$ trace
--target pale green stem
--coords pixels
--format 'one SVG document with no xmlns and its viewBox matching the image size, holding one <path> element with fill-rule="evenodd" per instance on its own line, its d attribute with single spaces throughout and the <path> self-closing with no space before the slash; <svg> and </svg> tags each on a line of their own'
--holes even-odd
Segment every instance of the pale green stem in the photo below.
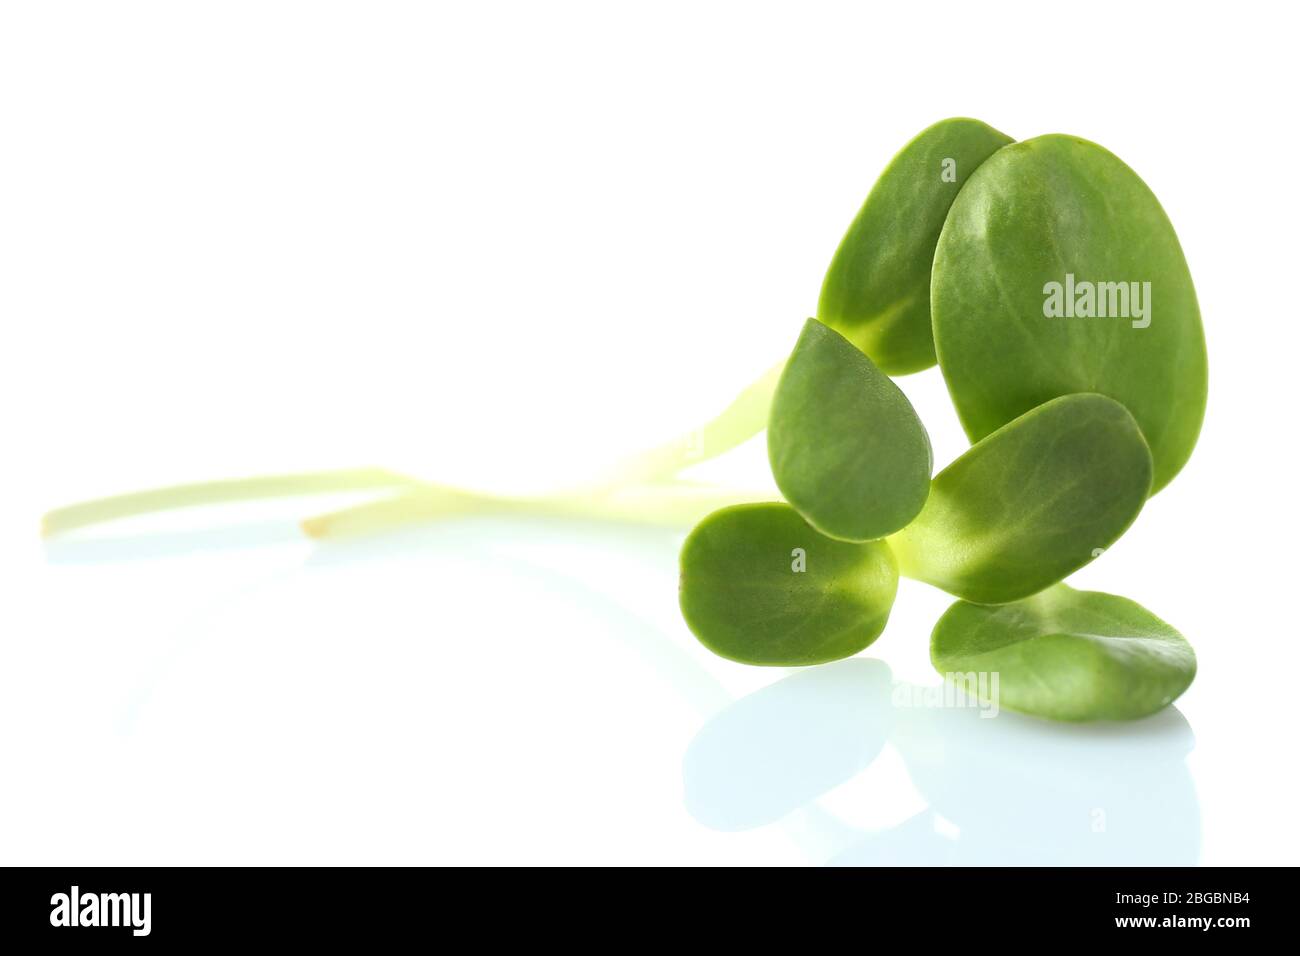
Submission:
<svg viewBox="0 0 1300 956">
<path fill-rule="evenodd" d="M 777 384 L 785 365 L 784 361 L 772 367 L 759 378 L 748 386 L 717 416 L 709 422 L 666 443 L 621 463 L 601 487 L 608 489 L 653 483 L 674 476 L 687 467 L 719 456 L 742 444 L 766 428 L 770 408 Z"/>
<path fill-rule="evenodd" d="M 306 473 L 288 474 L 185 484 L 91 500 L 53 510 L 42 518 L 42 532 L 46 537 L 102 522 L 192 506 L 324 493 L 383 490 L 414 486 L 418 481 L 380 468 L 360 468 Z"/>
<path fill-rule="evenodd" d="M 524 498 L 493 497 L 436 486 L 417 488 L 377 501 L 310 518 L 301 523 L 305 532 L 314 539 L 375 533 L 400 526 L 472 514 L 516 514 L 575 517 L 673 527 L 688 527 L 720 507 L 746 502 L 772 500 L 775 496 L 767 492 L 743 492 L 679 482 L 674 482 L 626 489 L 607 495 Z"/>
<path fill-rule="evenodd" d="M 432 509 L 438 517 L 456 511 L 481 510 L 486 501 L 496 510 L 522 510 L 595 515 L 594 504 L 582 504 L 632 486 L 653 484 L 674 476 L 685 467 L 721 455 L 762 431 L 784 363 L 780 363 L 743 390 L 721 414 L 701 427 L 624 462 L 609 477 L 593 486 L 545 498 L 513 499 L 484 496 L 423 481 L 376 468 L 355 469 L 224 480 L 172 486 L 82 502 L 51 511 L 42 519 L 42 532 L 46 537 L 103 522 L 184 507 L 320 493 L 411 488 L 419 490 L 415 501 L 405 503 L 375 502 L 367 520 L 377 520 L 390 513 L 396 524 Z M 626 507 L 606 505 L 606 510 L 622 512 Z M 402 494 L 395 501 L 403 502 L 409 496 Z"/>
<path fill-rule="evenodd" d="M 901 575 L 912 579 L 921 580 L 922 567 L 920 556 L 911 539 L 906 535 L 907 527 L 883 539 L 892 552 Z"/>
</svg>

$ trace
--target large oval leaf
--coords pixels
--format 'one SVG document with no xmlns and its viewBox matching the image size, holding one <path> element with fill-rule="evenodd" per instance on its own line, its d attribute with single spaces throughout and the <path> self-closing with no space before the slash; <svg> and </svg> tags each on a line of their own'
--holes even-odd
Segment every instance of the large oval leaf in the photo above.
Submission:
<svg viewBox="0 0 1300 956">
<path fill-rule="evenodd" d="M 818 305 L 818 317 L 852 341 L 888 374 L 905 374 L 931 367 L 935 362 L 929 303 L 930 269 L 937 240 L 952 201 L 977 166 L 1012 139 L 975 119 L 957 118 L 940 121 L 920 133 L 897 154 L 876 182 L 837 250 L 825 276 Z"/>
<path fill-rule="evenodd" d="M 1149 188 L 1122 161 L 1098 145 L 1073 137 L 1052 134 L 1005 147 L 980 166 L 952 205 L 934 256 L 931 303 L 938 359 L 962 423 L 973 441 L 1053 397 L 1076 392 L 1099 392 L 1124 403 L 1140 423 L 1155 462 L 1153 493 L 1169 482 L 1190 456 L 1203 418 L 1207 385 L 1206 353 L 1199 312 L 1190 274 L 1172 225 Z"/>
<path fill-rule="evenodd" d="M 1192 648 L 1178 631 L 1139 605 L 1123 597 L 1104 593 L 1077 591 L 1062 584 L 1024 601 L 992 608 L 958 601 L 945 613 L 932 632 L 931 661 L 940 673 L 958 676 L 964 686 L 981 686 L 969 674 L 989 674 L 983 685 L 991 692 L 996 685 L 999 706 L 1038 716 L 1071 721 L 1136 719 L 1163 709 L 1185 691 L 1195 677 L 1196 661 Z"/>
<path fill-rule="evenodd" d="M 807 525 L 791 507 L 778 502 L 727 507 L 705 518 L 688 536 L 681 553 L 680 603 L 685 620 L 702 644 L 721 656 L 748 664 L 789 666 L 815 664 L 851 656 L 872 643 L 885 627 L 896 591 L 897 571 L 891 552 L 883 542 L 849 543 L 826 538 Z"/>
<path fill-rule="evenodd" d="M 840 335 L 814 319 L 808 320 L 778 385 L 768 426 L 768 449 L 773 475 L 784 496 L 814 528 L 834 538 L 855 541 L 881 538 L 902 528 L 918 514 L 929 492 L 933 456 L 928 437 L 914 409 L 898 387 L 861 352 Z"/>
<path fill-rule="evenodd" d="M 915 521 L 890 539 L 904 574 L 931 583 L 967 600 L 990 604 L 1005 603 L 1029 596 L 1065 578 L 1119 538 L 1139 513 L 1150 491 L 1152 459 L 1134 417 L 1120 404 L 1101 395 L 1084 394 L 1059 397 L 1029 412 L 974 445 L 935 478 L 926 505 Z"/>
</svg>

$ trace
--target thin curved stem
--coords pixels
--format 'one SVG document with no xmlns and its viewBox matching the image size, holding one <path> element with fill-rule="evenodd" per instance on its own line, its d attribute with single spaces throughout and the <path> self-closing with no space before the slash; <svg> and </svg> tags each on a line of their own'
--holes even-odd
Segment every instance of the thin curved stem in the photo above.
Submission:
<svg viewBox="0 0 1300 956">
<path fill-rule="evenodd" d="M 621 463 L 610 476 L 589 486 L 556 496 L 512 499 L 478 494 L 423 481 L 376 467 L 278 475 L 184 484 L 92 500 L 53 510 L 42 518 L 42 534 L 47 537 L 103 522 L 179 508 L 221 503 L 345 491 L 398 490 L 394 497 L 303 522 L 309 534 L 344 525 L 372 523 L 389 526 L 430 514 L 436 517 L 473 510 L 626 516 L 630 504 L 604 500 L 626 488 L 660 484 L 688 466 L 722 455 L 762 431 L 784 363 L 777 364 L 744 389 L 718 416 L 697 429 Z M 675 524 L 677 513 L 691 513 L 691 505 L 662 498 L 656 502 L 645 502 L 646 507 L 663 509 L 663 519 Z"/>
<path fill-rule="evenodd" d="M 528 498 L 511 498 L 479 495 L 440 486 L 422 486 L 379 500 L 306 519 L 301 526 L 308 536 L 319 539 L 375 533 L 408 524 L 423 523 L 471 514 L 522 514 L 532 516 L 561 516 L 685 528 L 718 508 L 740 503 L 774 499 L 774 493 L 737 491 L 681 482 L 666 482 L 653 485 L 640 486 L 605 495 L 580 495 Z"/>
<path fill-rule="evenodd" d="M 720 414 L 700 427 L 623 462 L 598 488 L 609 489 L 654 483 L 674 476 L 687 467 L 719 456 L 737 447 L 765 429 L 773 397 L 781 374 L 786 364 L 784 360 L 770 368 L 742 391 Z"/>
<path fill-rule="evenodd" d="M 47 537 L 98 523 L 178 508 L 241 501 L 324 493 L 377 490 L 408 487 L 419 483 L 414 479 L 381 468 L 358 468 L 306 473 L 297 473 L 183 484 L 91 500 L 49 511 L 42 519 L 42 534 Z"/>
</svg>

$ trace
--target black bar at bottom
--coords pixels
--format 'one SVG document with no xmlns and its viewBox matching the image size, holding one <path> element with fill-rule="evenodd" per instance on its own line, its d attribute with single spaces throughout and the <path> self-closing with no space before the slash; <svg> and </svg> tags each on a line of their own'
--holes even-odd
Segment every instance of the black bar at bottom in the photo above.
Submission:
<svg viewBox="0 0 1300 956">
<path fill-rule="evenodd" d="M 971 943 L 991 930 L 1019 933 L 1053 932 L 1065 939 L 1100 937 L 1180 941 L 1194 935 L 1231 945 L 1245 934 L 1285 930 L 1288 921 L 1280 904 L 1294 873 L 1281 869 L 1015 869 L 857 869 L 794 877 L 744 871 L 727 873 L 605 874 L 592 887 L 582 874 L 491 874 L 423 869 L 144 868 L 140 869 L 5 869 L 0 905 L 0 938 L 47 944 L 77 939 L 90 944 L 110 943 L 275 941 L 379 944 L 474 927 L 491 933 L 532 928 L 546 937 L 606 935 L 610 926 L 624 925 L 636 942 L 698 924 L 743 937 L 797 926 L 806 931 L 907 932 L 920 943 L 930 935 L 955 942 L 964 928 L 980 927 Z"/>
</svg>

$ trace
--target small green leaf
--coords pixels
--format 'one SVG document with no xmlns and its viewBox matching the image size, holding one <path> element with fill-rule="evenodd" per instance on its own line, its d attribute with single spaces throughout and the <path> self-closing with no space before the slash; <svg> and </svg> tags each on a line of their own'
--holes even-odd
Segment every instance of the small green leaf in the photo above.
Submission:
<svg viewBox="0 0 1300 956">
<path fill-rule="evenodd" d="M 1131 600 L 1106 593 L 1077 591 L 1062 583 L 1025 601 L 994 607 L 957 602 L 942 617 L 932 633 L 931 656 L 935 668 L 944 675 L 997 674 L 998 702 L 1001 707 L 1047 718 L 1072 721 L 1139 719 L 1162 709 L 1185 692 L 1196 674 L 1196 658 L 1190 645 L 1178 631 Z"/>
<path fill-rule="evenodd" d="M 1153 494 L 1170 481 L 1191 455 L 1203 419 L 1207 386 L 1206 346 L 1191 276 L 1172 225 L 1149 188 L 1127 165 L 1100 146 L 1074 137 L 1051 134 L 1004 147 L 980 167 L 954 201 L 934 255 L 931 304 L 938 360 L 963 426 L 974 442 L 1054 396 L 1094 391 L 1123 402 L 1140 424 L 1155 462 Z"/>
<path fill-rule="evenodd" d="M 830 539 L 813 530 L 792 508 L 780 502 L 727 507 L 705 518 L 688 536 L 681 553 L 680 605 L 687 624 L 703 645 L 721 656 L 744 663 L 785 666 L 816 664 L 851 656 L 872 643 L 885 627 L 897 588 L 897 570 L 891 551 L 883 542 L 849 543 Z"/>
<path fill-rule="evenodd" d="M 877 539 L 901 529 L 919 513 L 929 493 L 933 457 L 927 433 L 908 400 L 893 382 L 842 336 L 814 319 L 808 319 L 777 387 L 768 427 L 768 452 L 775 481 L 785 497 L 814 528 L 831 537 L 852 541 Z"/>
<path fill-rule="evenodd" d="M 1064 579 L 1118 539 L 1138 515 L 1148 495 L 1152 476 L 1151 456 L 1136 421 L 1122 405 L 1101 395 L 1079 394 L 1057 398 L 1033 409 L 974 445 L 935 478 L 926 505 L 917 519 L 890 540 L 904 574 L 944 589 L 963 599 L 991 605 L 1021 599 Z"/>
<path fill-rule="evenodd" d="M 949 208 L 965 181 L 987 157 L 1013 140 L 978 120 L 954 117 L 934 124 L 916 136 L 895 157 L 880 176 L 837 249 L 824 279 L 818 306 L 818 318 L 847 337 L 889 375 L 906 374 L 927 368 L 936 363 L 930 313 L 930 269 L 936 244 Z"/>
</svg>

